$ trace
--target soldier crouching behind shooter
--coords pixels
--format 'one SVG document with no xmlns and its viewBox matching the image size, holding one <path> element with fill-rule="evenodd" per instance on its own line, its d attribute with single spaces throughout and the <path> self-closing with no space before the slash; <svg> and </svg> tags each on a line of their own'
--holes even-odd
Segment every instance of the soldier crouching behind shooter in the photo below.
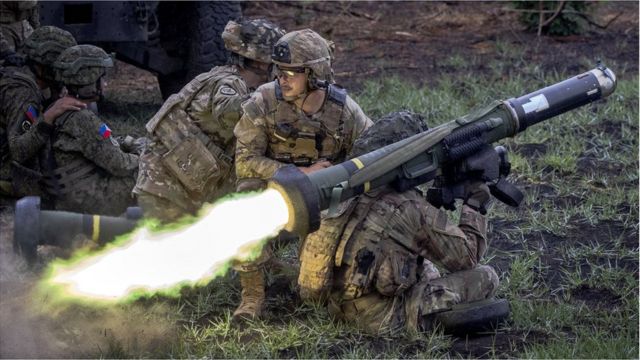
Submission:
<svg viewBox="0 0 640 360">
<path fill-rule="evenodd" d="M 67 111 L 55 120 L 55 128 L 51 136 L 49 148 L 45 149 L 43 166 L 46 170 L 44 180 L 45 189 L 55 198 L 55 209 L 78 212 L 111 215 L 120 215 L 130 206 L 134 204 L 130 191 L 134 185 L 138 164 L 138 156 L 123 152 L 114 138 L 108 125 L 87 108 L 79 111 Z M 54 64 L 56 80 L 66 87 L 68 92 L 65 97 L 75 98 L 87 104 L 97 101 L 102 95 L 102 81 L 107 69 L 113 66 L 113 60 L 101 49 L 91 45 L 78 45 L 69 48 L 62 53 Z"/>
<path fill-rule="evenodd" d="M 308 236 L 301 251 L 299 280 L 300 294 L 303 299 L 328 299 L 328 310 L 336 318 L 356 324 L 368 333 L 379 334 L 430 330 L 435 313 L 449 310 L 455 304 L 479 301 L 492 297 L 498 286 L 498 277 L 491 267 L 479 264 L 487 248 L 487 220 L 477 209 L 482 208 L 490 199 L 489 189 L 483 181 L 467 184 L 466 200 L 461 211 L 460 221 L 457 226 L 448 219 L 446 213 L 429 204 L 417 189 L 399 193 L 387 186 L 359 196 L 335 217 L 323 219 L 321 228 Z M 398 112 L 382 118 L 366 131 L 355 143 L 351 155 L 356 157 L 426 130 L 422 117 L 414 113 Z M 425 268 L 426 259 L 438 265 L 450 273 L 442 277 Z"/>
<path fill-rule="evenodd" d="M 150 146 L 141 158 L 139 175 L 133 193 L 137 195 L 139 204 L 147 217 L 157 218 L 164 222 L 174 221 L 187 214 L 195 214 L 205 202 L 211 202 L 235 189 L 235 172 L 233 165 L 235 142 L 233 130 L 241 115 L 241 103 L 247 99 L 250 91 L 270 80 L 269 66 L 272 47 L 285 32 L 273 23 L 263 19 L 236 21 L 230 21 L 226 26 L 222 35 L 225 46 L 231 53 L 229 65 L 215 67 L 210 71 L 198 76 L 166 101 L 162 107 L 146 125 L 151 141 Z"/>
<path fill-rule="evenodd" d="M 237 139 L 236 160 L 236 172 L 238 179 L 238 191 L 261 189 L 279 168 L 291 164 L 298 166 L 303 172 L 308 173 L 331 166 L 333 162 L 343 162 L 354 141 L 371 123 L 358 104 L 349 97 L 344 89 L 334 85 L 332 65 L 332 44 L 311 30 L 306 29 L 289 33 L 282 37 L 274 47 L 272 59 L 276 67 L 277 81 L 260 86 L 242 106 L 244 113 L 234 131 Z M 264 305 L 265 295 L 264 268 L 267 261 L 271 260 L 272 253 L 268 244 L 257 261 L 235 266 L 240 275 L 242 290 L 242 301 L 234 313 L 234 318 L 254 318 L 261 315 Z"/>
</svg>

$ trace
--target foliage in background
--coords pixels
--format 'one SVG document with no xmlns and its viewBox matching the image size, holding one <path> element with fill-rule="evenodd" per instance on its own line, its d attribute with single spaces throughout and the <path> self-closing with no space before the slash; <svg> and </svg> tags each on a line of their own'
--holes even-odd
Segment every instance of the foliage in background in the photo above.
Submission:
<svg viewBox="0 0 640 360">
<path fill-rule="evenodd" d="M 564 8 L 560 14 L 548 25 L 542 28 L 542 33 L 549 35 L 558 35 L 562 36 L 579 34 L 587 29 L 588 23 L 585 18 L 575 13 L 581 13 L 585 14 L 591 7 L 591 3 L 584 1 L 566 1 Z M 540 5 L 544 11 L 543 22 L 550 18 L 560 5 L 561 1 L 513 1 L 512 3 L 516 10 L 523 10 L 519 17 L 520 21 L 527 26 L 527 30 L 532 31 L 537 31 L 540 20 Z"/>
</svg>

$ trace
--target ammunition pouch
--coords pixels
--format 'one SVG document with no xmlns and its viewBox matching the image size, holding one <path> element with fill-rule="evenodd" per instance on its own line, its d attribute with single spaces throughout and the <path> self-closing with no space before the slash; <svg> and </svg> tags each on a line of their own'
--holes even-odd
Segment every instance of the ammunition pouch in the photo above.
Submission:
<svg viewBox="0 0 640 360">
<path fill-rule="evenodd" d="M 377 272 L 375 284 L 376 290 L 383 295 L 388 296 L 395 296 L 400 294 L 414 285 L 417 281 L 417 269 L 418 265 L 415 256 L 411 256 L 407 251 L 397 250 L 390 253 L 382 262 Z"/>
<path fill-rule="evenodd" d="M 233 165 L 233 158 L 227 154 L 220 148 L 199 128 L 188 119 L 188 114 L 179 108 L 177 116 L 169 117 L 177 123 L 175 125 L 164 119 L 157 123 L 154 129 L 157 136 L 168 151 L 160 156 L 163 164 L 185 187 L 189 192 L 204 193 L 207 188 L 229 173 Z"/>
<path fill-rule="evenodd" d="M 94 165 L 83 159 L 78 159 L 65 166 L 57 168 L 47 172 L 42 178 L 42 183 L 45 191 L 54 196 L 61 196 L 72 192 L 79 187 L 83 187 L 87 184 L 96 182 L 99 178 L 98 170 Z"/>
<path fill-rule="evenodd" d="M 275 144 L 272 144 L 271 149 L 274 159 L 281 162 L 293 164 L 297 166 L 309 166 L 318 160 L 319 156 L 315 133 L 298 131 L 295 129 L 288 130 L 288 124 L 280 124 L 275 128 L 274 136 L 280 141 Z"/>
</svg>

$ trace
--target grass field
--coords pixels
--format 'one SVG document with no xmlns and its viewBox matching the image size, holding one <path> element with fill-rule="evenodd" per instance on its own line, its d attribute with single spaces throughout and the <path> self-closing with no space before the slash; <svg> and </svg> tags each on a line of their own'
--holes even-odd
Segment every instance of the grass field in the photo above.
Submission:
<svg viewBox="0 0 640 360">
<path fill-rule="evenodd" d="M 638 76 L 619 69 L 613 63 L 608 65 L 619 74 L 618 88 L 612 96 L 535 126 L 517 137 L 502 142 L 510 151 L 512 178 L 525 193 L 525 200 L 517 210 L 498 203 L 490 212 L 490 249 L 483 263 L 495 266 L 502 282 L 497 296 L 508 299 L 511 305 L 511 319 L 495 332 L 464 338 L 450 337 L 438 332 L 395 338 L 370 337 L 345 324 L 333 323 L 323 306 L 302 303 L 296 295 L 292 274 L 269 274 L 268 316 L 239 329 L 231 324 L 230 315 L 239 301 L 239 284 L 232 274 L 216 279 L 204 288 L 185 289 L 179 299 L 152 299 L 147 301 L 167 303 L 175 312 L 176 336 L 167 339 L 163 347 L 152 350 L 135 346 L 135 342 L 116 340 L 92 355 L 104 357 L 251 358 L 458 358 L 514 357 L 525 358 L 638 358 Z M 493 100 L 519 96 L 577 74 L 546 72 L 532 66 L 503 66 L 504 59 L 487 64 L 487 71 L 480 75 L 464 70 L 470 60 L 451 58 L 456 72 L 436 75 L 423 87 L 392 77 L 367 81 L 354 97 L 368 115 L 374 119 L 394 110 L 407 109 L 424 114 L 430 126 L 447 122 Z M 152 106 L 116 108 L 110 108 L 123 129 L 138 127 L 151 115 Z M 295 263 L 295 244 L 279 249 L 280 256 Z M 518 61 L 514 51 L 505 46 L 504 55 L 511 61 Z M 582 60 L 584 72 L 594 66 Z"/>
</svg>

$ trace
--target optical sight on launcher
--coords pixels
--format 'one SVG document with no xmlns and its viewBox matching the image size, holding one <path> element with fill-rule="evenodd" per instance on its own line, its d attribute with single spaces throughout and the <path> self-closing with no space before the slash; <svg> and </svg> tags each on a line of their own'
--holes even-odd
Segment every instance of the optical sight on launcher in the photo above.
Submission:
<svg viewBox="0 0 640 360">
<path fill-rule="evenodd" d="M 535 124 L 610 95 L 615 90 L 617 81 L 614 73 L 602 64 L 592 70 L 523 96 L 502 101 L 495 101 L 487 106 L 427 131 L 331 167 L 305 175 L 293 165 L 280 168 L 270 180 L 268 186 L 279 191 L 287 201 L 290 217 L 285 229 L 303 236 L 318 229 L 320 224 L 320 211 L 327 209 L 332 210 L 341 202 L 384 185 L 391 185 L 400 192 L 435 179 L 436 188 L 429 191 L 428 198 L 434 205 L 451 209 L 456 198 L 460 198 L 459 181 L 475 178 L 488 182 L 495 198 L 516 207 L 522 199 L 520 191 L 505 180 L 510 168 L 503 148 L 494 149 L 489 145 L 504 138 L 512 137 Z"/>
</svg>

